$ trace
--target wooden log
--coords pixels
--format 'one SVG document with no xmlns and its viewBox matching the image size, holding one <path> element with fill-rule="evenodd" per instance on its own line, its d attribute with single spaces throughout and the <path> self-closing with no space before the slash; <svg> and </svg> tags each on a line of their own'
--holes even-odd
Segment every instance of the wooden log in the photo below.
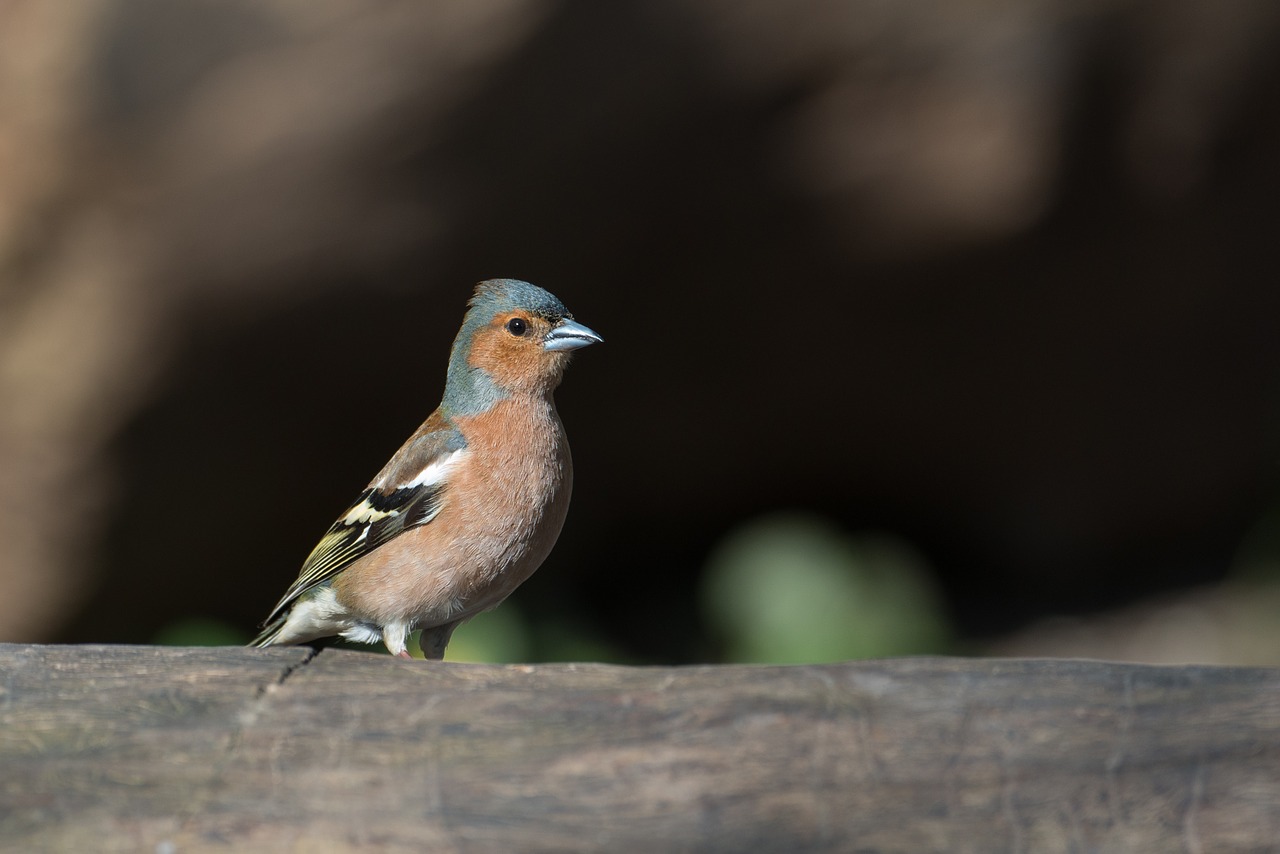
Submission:
<svg viewBox="0 0 1280 854">
<path fill-rule="evenodd" d="M 595 665 L 492 666 L 428 663 L 346 651 L 198 649 L 99 646 L 61 647 L 0 645 L 0 849 L 7 851 L 735 851 L 1210 852 L 1266 850 L 1280 844 L 1280 669 L 1161 667 L 1074 660 L 903 659 L 820 666 L 639 668 Z"/>
</svg>

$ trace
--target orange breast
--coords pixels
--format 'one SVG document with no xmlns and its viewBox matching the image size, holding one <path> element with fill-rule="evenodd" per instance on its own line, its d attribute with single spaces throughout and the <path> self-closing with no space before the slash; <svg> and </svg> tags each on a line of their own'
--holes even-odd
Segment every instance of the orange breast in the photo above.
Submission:
<svg viewBox="0 0 1280 854">
<path fill-rule="evenodd" d="M 344 571 L 333 583 L 339 602 L 357 616 L 379 623 L 406 619 L 425 629 L 477 613 L 500 603 L 541 564 L 557 540 L 567 512 L 572 484 L 572 463 L 563 428 L 549 395 L 531 399 L 519 397 L 504 399 L 483 415 L 454 419 L 468 441 L 467 455 L 450 474 L 441 512 L 430 524 L 405 532 Z"/>
</svg>

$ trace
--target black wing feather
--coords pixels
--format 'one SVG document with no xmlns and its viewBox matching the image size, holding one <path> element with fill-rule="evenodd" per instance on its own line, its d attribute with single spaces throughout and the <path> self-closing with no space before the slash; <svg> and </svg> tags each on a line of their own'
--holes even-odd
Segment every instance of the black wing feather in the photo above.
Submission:
<svg viewBox="0 0 1280 854">
<path fill-rule="evenodd" d="M 442 507 L 444 483 L 436 483 L 398 489 L 386 494 L 376 488 L 367 489 L 329 529 L 306 560 L 298 577 L 289 588 L 266 621 L 269 624 L 303 594 L 334 577 L 353 563 L 407 530 L 427 524 L 434 519 Z"/>
</svg>

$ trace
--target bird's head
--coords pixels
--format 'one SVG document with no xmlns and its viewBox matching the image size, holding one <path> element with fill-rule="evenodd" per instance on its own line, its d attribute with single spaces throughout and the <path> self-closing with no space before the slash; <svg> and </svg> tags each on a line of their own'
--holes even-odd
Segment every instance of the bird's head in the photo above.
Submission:
<svg viewBox="0 0 1280 854">
<path fill-rule="evenodd" d="M 572 351 L 603 340 L 596 332 L 575 321 L 563 304 L 552 294 L 527 282 L 511 279 L 494 279 L 478 283 L 451 354 L 444 404 L 456 414 L 482 411 L 501 398 L 516 394 L 546 394 L 558 385 Z"/>
</svg>

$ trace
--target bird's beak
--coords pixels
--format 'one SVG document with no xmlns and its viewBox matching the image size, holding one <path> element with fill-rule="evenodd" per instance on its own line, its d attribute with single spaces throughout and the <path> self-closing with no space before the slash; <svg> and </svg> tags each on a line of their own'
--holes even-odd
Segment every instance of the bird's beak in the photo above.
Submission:
<svg viewBox="0 0 1280 854">
<path fill-rule="evenodd" d="M 544 349 L 550 351 L 564 351 L 578 349 L 596 343 L 601 343 L 604 339 L 591 329 L 572 320 L 564 319 L 550 330 L 544 338 Z"/>
</svg>

